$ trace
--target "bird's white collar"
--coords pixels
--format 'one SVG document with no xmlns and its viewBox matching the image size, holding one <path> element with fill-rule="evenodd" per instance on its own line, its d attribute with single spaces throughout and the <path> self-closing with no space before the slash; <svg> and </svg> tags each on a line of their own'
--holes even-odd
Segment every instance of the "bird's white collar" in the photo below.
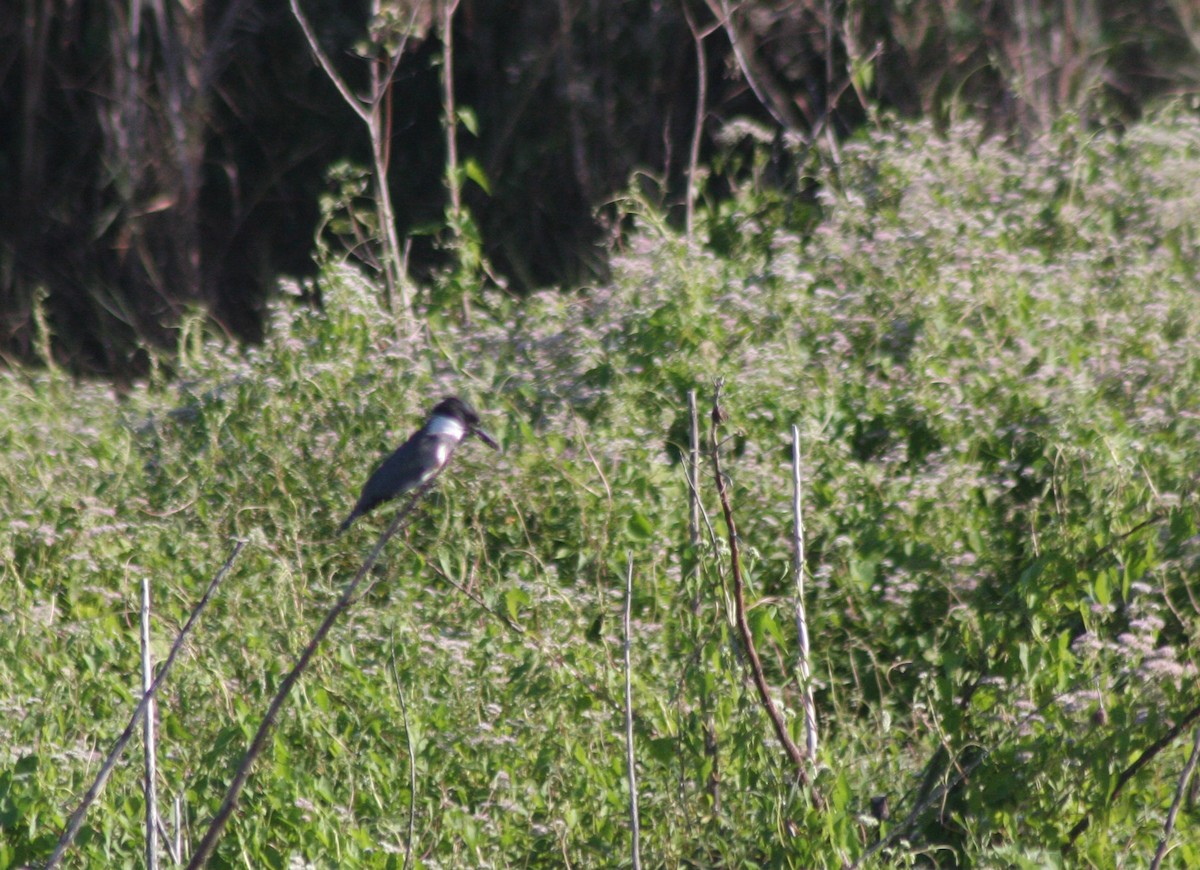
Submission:
<svg viewBox="0 0 1200 870">
<path fill-rule="evenodd" d="M 451 438 L 456 442 L 460 441 L 466 436 L 466 428 L 459 420 L 453 417 L 438 414 L 431 418 L 427 426 L 427 431 L 429 435 Z"/>
</svg>

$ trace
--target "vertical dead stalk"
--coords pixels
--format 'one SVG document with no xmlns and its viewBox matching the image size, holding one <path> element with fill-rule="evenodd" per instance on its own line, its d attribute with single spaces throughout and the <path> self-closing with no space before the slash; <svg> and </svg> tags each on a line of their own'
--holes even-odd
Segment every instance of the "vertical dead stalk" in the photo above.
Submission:
<svg viewBox="0 0 1200 870">
<path fill-rule="evenodd" d="M 627 555 L 626 591 L 623 617 L 625 684 L 625 718 L 626 758 L 630 797 L 631 840 L 632 862 L 633 870 L 641 870 L 640 846 L 640 827 L 635 753 L 634 748 L 631 671 L 631 632 L 630 628 L 633 587 L 633 556 L 631 550 Z"/>
<path fill-rule="evenodd" d="M 191 870 L 197 870 L 206 864 L 235 807 L 255 761 L 265 747 L 279 713 L 288 696 L 338 618 L 356 599 L 355 594 L 361 582 L 373 566 L 386 543 L 397 531 L 423 494 L 432 486 L 438 475 L 437 473 L 417 489 L 378 540 L 374 548 L 334 605 L 329 611 L 291 670 L 284 678 L 269 706 L 253 739 L 235 773 L 222 804 L 200 842 L 187 867 Z"/>
<path fill-rule="evenodd" d="M 745 586 L 741 565 L 737 529 L 719 457 L 719 426 L 726 418 L 720 406 L 721 383 L 717 382 L 714 394 L 711 418 L 711 457 L 715 482 L 727 527 L 731 569 L 733 579 L 736 628 L 743 644 L 750 667 L 752 680 L 758 693 L 760 701 L 772 724 L 777 738 L 785 750 L 795 770 L 799 783 L 810 790 L 813 803 L 819 806 L 821 802 L 815 788 L 810 788 L 806 757 L 789 735 L 787 726 L 772 697 L 748 622 L 745 598 Z"/>
<path fill-rule="evenodd" d="M 798 426 L 792 425 L 793 516 L 795 561 L 794 571 L 796 588 L 795 615 L 799 646 L 798 663 L 801 681 L 801 694 L 805 720 L 806 748 L 810 762 L 815 761 L 818 747 L 818 734 L 810 664 L 810 648 L 805 601 L 805 543 L 802 502 L 801 451 Z"/>
<path fill-rule="evenodd" d="M 463 177 L 460 172 L 457 142 L 457 130 L 459 121 L 454 90 L 454 61 L 453 18 L 460 0 L 439 0 L 439 27 L 443 48 L 442 69 L 443 109 L 446 138 L 447 160 L 445 173 L 451 204 L 451 216 L 450 225 L 460 264 L 465 262 L 466 243 L 463 232 L 465 225 L 462 198 Z M 461 301 L 464 325 L 471 322 L 471 300 L 469 294 L 463 293 Z"/>
<path fill-rule="evenodd" d="M 166 659 L 153 683 L 144 693 L 129 722 L 106 758 L 82 802 L 71 815 L 54 851 L 45 866 L 45 870 L 51 870 L 58 865 L 80 829 L 87 810 L 99 795 L 118 759 L 131 738 L 139 722 L 167 677 L 184 642 L 218 586 L 230 569 L 234 561 L 245 545 L 245 541 L 238 541 L 229 557 L 211 581 L 200 601 L 196 604 L 176 639 Z"/>
<path fill-rule="evenodd" d="M 172 819 L 173 831 L 171 836 L 164 836 L 168 849 L 170 860 L 173 866 L 181 863 L 182 847 L 183 817 L 181 796 L 176 795 L 172 803 Z"/>
<path fill-rule="evenodd" d="M 147 870 L 158 870 L 158 811 L 156 787 L 157 776 L 156 769 L 155 712 L 157 707 L 152 697 L 147 704 L 143 724 L 146 815 L 145 853 Z M 141 584 L 142 594 L 140 635 L 141 640 L 143 695 L 148 694 L 153 684 L 153 668 L 150 638 L 151 605 L 149 579 L 143 576 Z"/>
<path fill-rule="evenodd" d="M 1196 728 L 1191 753 L 1178 782 L 1176 791 L 1165 822 L 1163 833 L 1150 866 L 1150 870 L 1159 870 L 1165 857 L 1180 805 L 1188 788 L 1188 784 L 1197 766 L 1198 759 L 1200 759 L 1200 728 Z"/>
</svg>

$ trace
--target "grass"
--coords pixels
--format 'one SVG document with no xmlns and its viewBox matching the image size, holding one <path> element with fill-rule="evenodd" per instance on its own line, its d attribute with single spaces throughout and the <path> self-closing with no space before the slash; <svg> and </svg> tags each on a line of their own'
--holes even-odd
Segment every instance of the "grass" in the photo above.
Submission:
<svg viewBox="0 0 1200 870">
<path fill-rule="evenodd" d="M 415 814 L 414 866 L 610 866 L 631 861 L 623 724 L 622 613 L 626 554 L 633 553 L 632 675 L 643 856 L 650 866 L 839 866 L 844 862 L 994 866 L 1141 866 L 1155 853 L 1195 723 L 1122 783 L 1121 773 L 1196 706 L 1200 319 L 1195 305 L 1200 127 L 1186 112 L 1168 110 L 1119 136 L 1057 134 L 1016 153 L 965 125 L 939 136 L 926 126 L 890 123 L 845 147 L 840 167 L 812 164 L 817 202 L 748 189 L 708 212 L 705 248 L 675 236 L 645 204 L 607 286 L 516 301 L 484 295 L 465 328 L 451 311 L 427 310 L 430 337 L 395 336 L 373 283 L 345 265 L 325 268 L 316 311 L 283 298 L 262 347 L 232 348 L 187 325 L 171 378 L 156 376 L 124 397 L 50 370 L 10 371 L 0 385 L 0 869 L 43 860 L 136 701 L 138 582 L 152 578 L 159 657 L 237 537 L 249 540 L 161 697 L 160 802 L 181 801 L 185 841 L 197 841 L 273 691 L 387 519 L 364 520 L 340 540 L 331 536 L 373 464 L 416 425 L 432 397 L 455 391 L 478 404 L 504 455 L 465 445 L 407 530 L 391 542 L 370 593 L 338 624 L 290 703 L 218 849 L 215 866 L 404 866 L 410 810 Z M 714 377 L 726 378 L 724 455 L 746 565 L 751 627 L 777 700 L 802 745 L 791 593 L 789 425 L 803 433 L 811 640 L 823 745 L 814 778 L 826 805 L 816 809 L 799 788 L 750 686 L 730 619 L 723 531 L 711 478 L 701 488 L 716 538 L 688 546 L 687 488 L 676 447 L 686 442 L 686 390 L 699 390 L 703 415 Z M 141 767 L 133 750 L 91 812 L 69 865 L 140 866 Z M 1197 863 L 1196 804 L 1184 802 L 1165 866 Z M 936 798 L 884 851 L 867 853 L 926 798 Z M 891 817 L 875 819 L 870 803 L 884 796 Z"/>
</svg>

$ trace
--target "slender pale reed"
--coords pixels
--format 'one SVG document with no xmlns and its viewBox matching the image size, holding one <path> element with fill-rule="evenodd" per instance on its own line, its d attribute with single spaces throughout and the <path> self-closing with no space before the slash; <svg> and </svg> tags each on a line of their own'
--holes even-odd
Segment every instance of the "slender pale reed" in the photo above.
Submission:
<svg viewBox="0 0 1200 870">
<path fill-rule="evenodd" d="M 640 826 L 635 753 L 634 749 L 631 672 L 631 632 L 630 628 L 633 585 L 633 552 L 627 552 L 626 592 L 623 618 L 625 685 L 625 718 L 626 758 L 630 797 L 631 839 L 632 865 L 635 870 L 641 870 L 640 846 Z"/>
<path fill-rule="evenodd" d="M 810 647 L 805 598 L 805 541 L 802 503 L 801 444 L 798 426 L 792 425 L 792 436 L 793 508 L 795 565 L 794 571 L 796 591 L 795 608 L 795 617 L 799 643 L 798 665 L 800 674 L 802 701 L 805 722 L 806 750 L 810 762 L 815 761 L 818 748 L 818 729 L 812 687 L 810 660 Z"/>
<path fill-rule="evenodd" d="M 158 870 L 158 818 L 155 723 L 156 719 L 156 702 L 150 697 L 143 722 L 145 793 L 146 806 L 145 811 L 145 854 L 147 870 Z M 141 583 L 142 595 L 141 618 L 141 639 L 143 694 L 148 694 L 153 684 L 153 666 L 150 641 L 151 601 L 149 577 L 143 577 Z"/>
</svg>

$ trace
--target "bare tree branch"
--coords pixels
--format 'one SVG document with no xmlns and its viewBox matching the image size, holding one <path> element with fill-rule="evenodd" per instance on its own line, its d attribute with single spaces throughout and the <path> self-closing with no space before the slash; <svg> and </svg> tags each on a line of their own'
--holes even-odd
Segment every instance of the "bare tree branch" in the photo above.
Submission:
<svg viewBox="0 0 1200 870">
<path fill-rule="evenodd" d="M 198 870 L 207 863 L 235 807 L 255 761 L 265 747 L 279 713 L 295 685 L 338 618 L 356 599 L 356 590 L 375 563 L 388 540 L 396 533 L 419 499 L 438 478 L 436 473 L 414 493 L 378 540 L 374 548 L 323 620 L 290 672 L 285 676 L 270 704 L 253 739 L 235 773 L 222 803 L 187 866 L 189 870 Z"/>
</svg>

